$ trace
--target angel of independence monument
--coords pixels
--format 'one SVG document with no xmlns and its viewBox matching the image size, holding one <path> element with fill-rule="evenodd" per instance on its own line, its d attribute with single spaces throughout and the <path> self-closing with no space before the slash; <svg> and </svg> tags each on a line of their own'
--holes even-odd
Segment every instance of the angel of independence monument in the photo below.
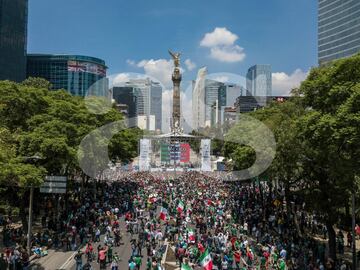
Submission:
<svg viewBox="0 0 360 270">
<path fill-rule="evenodd" d="M 151 152 L 151 141 L 156 141 L 160 142 L 161 163 L 173 166 L 174 172 L 181 166 L 179 164 L 190 163 L 190 142 L 194 140 L 200 140 L 202 137 L 185 134 L 182 127 L 181 108 L 181 84 L 182 76 L 180 68 L 180 53 L 177 53 L 169 51 L 174 63 L 174 69 L 172 74 L 173 88 L 173 99 L 172 114 L 170 122 L 170 133 L 159 135 L 146 137 L 143 141 L 146 141 L 145 147 L 145 151 L 142 151 L 141 141 L 140 143 L 140 160 L 139 164 L 140 170 L 151 170 L 150 165 L 150 155 L 147 153 L 142 156 L 142 153 Z M 202 144 L 204 140 L 201 141 L 202 151 L 201 163 L 203 164 L 204 154 L 204 150 L 207 146 Z M 210 162 L 210 141 L 207 147 L 208 159 Z M 168 156 L 167 159 L 164 159 L 164 152 L 167 152 Z M 141 158 L 144 164 L 147 163 L 147 166 L 141 166 Z M 185 149 L 185 158 L 184 155 L 184 147 Z"/>
</svg>

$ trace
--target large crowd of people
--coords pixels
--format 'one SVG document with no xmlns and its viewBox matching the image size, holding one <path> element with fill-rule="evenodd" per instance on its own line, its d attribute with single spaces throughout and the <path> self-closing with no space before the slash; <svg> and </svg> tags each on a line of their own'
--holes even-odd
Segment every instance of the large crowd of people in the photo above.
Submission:
<svg viewBox="0 0 360 270">
<path fill-rule="evenodd" d="M 174 177 L 170 175 L 143 173 L 126 174 L 115 181 L 97 183 L 96 188 L 81 188 L 77 183 L 66 203 L 61 202 L 58 213 L 50 210 L 54 208 L 51 204 L 46 209 L 41 220 L 43 230 L 34 234 L 32 238 L 32 250 L 37 257 L 46 256 L 48 248 L 76 251 L 74 258 L 76 269 L 107 269 L 118 270 L 121 262 L 126 261 L 130 270 L 137 269 L 155 270 L 164 269 L 217 269 L 221 270 L 264 269 L 302 269 L 306 270 L 327 269 L 350 269 L 346 263 L 340 260 L 336 262 L 328 258 L 324 241 L 315 240 L 312 236 L 316 234 L 326 238 L 327 232 L 316 215 L 307 213 L 303 208 L 303 204 L 295 198 L 292 202 L 285 200 L 284 194 L 263 183 L 253 184 L 229 181 L 222 181 L 215 177 L 194 172 L 185 172 Z M 3 233 L 3 242 L 6 247 L 0 258 L 0 269 L 28 269 L 29 261 L 26 250 L 26 236 L 21 228 L 12 228 L 5 226 Z M 124 234 L 128 235 L 126 248 L 130 249 L 128 258 L 121 258 L 116 250 L 120 245 L 124 245 Z M 342 253 L 344 246 L 340 242 L 347 236 L 347 242 L 352 241 L 351 236 L 338 232 L 338 252 Z"/>
</svg>

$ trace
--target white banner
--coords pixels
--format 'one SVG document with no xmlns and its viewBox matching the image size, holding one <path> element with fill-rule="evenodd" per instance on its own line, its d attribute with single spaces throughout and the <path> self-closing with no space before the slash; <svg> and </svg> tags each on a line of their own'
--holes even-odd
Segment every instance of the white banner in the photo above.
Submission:
<svg viewBox="0 0 360 270">
<path fill-rule="evenodd" d="M 139 171 L 148 171 L 150 168 L 150 140 L 148 139 L 140 139 L 140 147 L 139 166 Z"/>
<path fill-rule="evenodd" d="M 211 144 L 211 140 L 209 139 L 202 139 L 201 142 L 201 171 L 211 171 L 211 154 L 210 150 Z"/>
</svg>

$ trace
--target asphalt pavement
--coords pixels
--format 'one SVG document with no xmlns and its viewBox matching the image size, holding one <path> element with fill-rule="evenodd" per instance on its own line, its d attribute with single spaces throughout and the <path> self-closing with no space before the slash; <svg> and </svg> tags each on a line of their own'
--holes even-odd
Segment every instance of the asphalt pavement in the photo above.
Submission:
<svg viewBox="0 0 360 270">
<path fill-rule="evenodd" d="M 49 250 L 49 254 L 43 258 L 37 259 L 31 268 L 31 270 L 76 270 L 74 255 L 75 256 L 76 252 L 72 251 L 67 252 L 59 251 Z M 126 232 L 125 226 L 125 222 L 124 217 L 121 217 L 120 222 L 122 237 L 121 245 L 118 247 L 113 247 L 113 255 L 116 251 L 121 260 L 119 263 L 119 270 L 128 269 L 128 261 L 131 255 L 131 234 Z M 147 259 L 146 248 L 143 248 L 142 253 L 143 256 L 141 270 L 146 270 L 146 261 Z M 96 253 L 98 245 L 104 246 L 103 238 L 104 236 L 101 237 L 101 242 L 95 243 L 93 245 Z M 91 264 L 94 270 L 99 270 L 100 266 L 95 259 Z M 83 258 L 83 265 L 86 261 L 86 256 L 84 253 Z M 132 238 L 137 239 L 137 235 L 134 234 Z M 111 269 L 110 264 L 108 264 L 107 269 Z"/>
</svg>

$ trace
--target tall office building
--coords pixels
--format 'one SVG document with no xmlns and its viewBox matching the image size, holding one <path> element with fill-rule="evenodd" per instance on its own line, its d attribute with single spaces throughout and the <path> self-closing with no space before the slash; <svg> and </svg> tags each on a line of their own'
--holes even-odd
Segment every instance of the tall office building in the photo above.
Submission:
<svg viewBox="0 0 360 270">
<path fill-rule="evenodd" d="M 246 77 L 246 88 L 250 95 L 255 96 L 271 96 L 272 94 L 272 81 L 271 66 L 262 64 L 260 65 L 255 65 L 249 68 Z"/>
<path fill-rule="evenodd" d="M 199 69 L 196 81 L 193 81 L 192 90 L 192 129 L 197 130 L 205 125 L 205 78 L 207 74 L 207 70 L 206 67 L 202 67 L 204 68 Z"/>
<path fill-rule="evenodd" d="M 218 126 L 219 126 L 223 125 L 226 121 L 226 117 L 225 113 L 227 108 L 229 108 L 233 107 L 236 102 L 237 98 L 240 96 L 245 96 L 246 94 L 246 89 L 243 87 L 239 85 L 231 83 L 225 83 L 219 90 L 218 101 L 219 99 L 218 106 L 218 115 L 217 113 L 218 118 L 216 122 Z"/>
<path fill-rule="evenodd" d="M 212 110 L 213 110 L 215 105 L 216 117 L 217 120 L 218 118 L 219 104 L 219 94 L 220 90 L 224 87 L 224 83 L 218 81 L 207 79 L 205 81 L 205 126 L 213 126 L 213 124 L 218 122 L 218 120 L 212 121 L 212 116 L 214 116 L 214 114 L 212 114 Z"/>
<path fill-rule="evenodd" d="M 155 82 L 148 78 L 144 79 L 131 79 L 123 85 L 112 88 L 113 97 L 117 104 L 124 104 L 128 105 L 129 125 L 131 127 L 137 126 L 143 129 L 153 130 L 160 129 L 161 131 L 162 115 L 162 86 L 157 82 Z"/>
<path fill-rule="evenodd" d="M 106 91 L 108 91 L 108 82 L 106 78 L 106 68 L 105 61 L 94 57 L 74 55 L 29 54 L 27 61 L 27 77 L 40 77 L 46 79 L 51 83 L 54 90 L 59 89 L 64 89 L 73 95 L 80 96 L 85 96 L 89 94 L 94 95 L 107 95 Z"/>
<path fill-rule="evenodd" d="M 357 53 L 360 52 L 360 0 L 318 0 L 318 61 L 320 65 L 336 59 L 348 57 Z"/>
<path fill-rule="evenodd" d="M 162 126 L 162 86 L 157 82 L 151 82 L 150 104 L 150 115 L 154 115 L 155 117 L 155 129 L 157 129 L 161 130 Z"/>
<path fill-rule="evenodd" d="M 20 82 L 26 78 L 26 58 L 27 24 L 28 0 L 0 0 L 0 80 L 10 80 Z"/>
<path fill-rule="evenodd" d="M 196 81 L 193 81 L 192 100 L 192 115 L 193 129 L 198 130 L 205 127 L 212 127 L 222 125 L 224 121 L 224 108 L 230 106 L 234 106 L 237 97 L 246 94 L 245 88 L 236 84 L 230 83 L 225 83 L 210 79 L 206 79 L 207 72 L 206 67 L 199 69 Z"/>
</svg>

